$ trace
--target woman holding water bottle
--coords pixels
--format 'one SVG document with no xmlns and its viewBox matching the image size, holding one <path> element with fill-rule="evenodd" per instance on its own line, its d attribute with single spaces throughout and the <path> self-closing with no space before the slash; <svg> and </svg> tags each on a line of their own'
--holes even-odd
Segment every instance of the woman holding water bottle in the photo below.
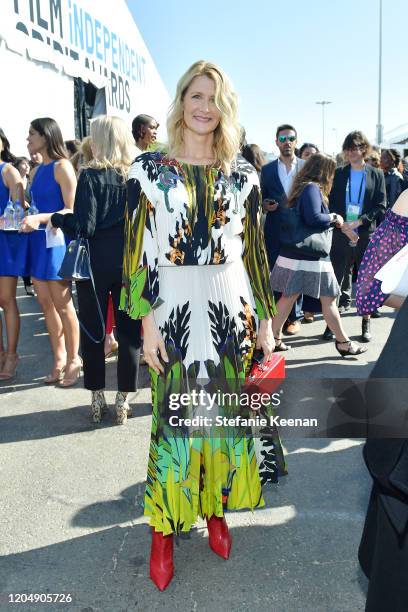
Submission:
<svg viewBox="0 0 408 612">
<path fill-rule="evenodd" d="M 27 237 L 18 234 L 18 223 L 24 213 L 21 205 L 24 201 L 24 188 L 20 174 L 11 164 L 16 160 L 10 151 L 9 141 L 0 127 L 0 214 L 1 218 L 0 233 L 0 306 L 4 312 L 7 340 L 7 351 L 3 340 L 2 323 L 0 318 L 0 381 L 12 379 L 15 375 L 18 361 L 17 348 L 20 326 L 20 317 L 16 297 L 16 293 L 18 276 L 25 274 L 27 266 Z"/>
<path fill-rule="evenodd" d="M 40 153 L 44 161 L 33 171 L 31 187 L 31 213 L 23 219 L 21 232 L 31 232 L 29 236 L 29 270 L 40 305 L 44 313 L 54 358 L 53 370 L 45 379 L 45 384 L 58 383 L 63 387 L 69 387 L 76 383 L 79 377 L 82 363 L 78 354 L 79 344 L 79 326 L 68 283 L 60 278 L 58 274 L 66 249 L 64 240 L 58 245 L 47 248 L 46 227 L 52 214 L 56 212 L 72 212 L 76 187 L 76 177 L 72 165 L 68 160 L 60 128 L 53 118 L 38 118 L 31 123 L 27 140 L 30 155 Z"/>
<path fill-rule="evenodd" d="M 386 194 L 383 171 L 366 164 L 365 159 L 370 155 L 371 147 L 369 142 L 361 131 L 354 131 L 346 136 L 343 145 L 343 154 L 348 163 L 343 167 L 337 168 L 329 200 L 330 211 L 342 215 L 345 221 L 341 229 L 335 229 L 333 233 L 333 241 L 331 253 L 331 259 L 336 277 L 340 286 L 354 263 L 358 268 L 364 255 L 365 250 L 376 227 L 376 223 L 379 218 L 383 218 L 385 212 Z M 364 315 L 362 321 L 361 341 L 366 342 L 371 341 L 370 320 L 370 315 Z"/>
</svg>

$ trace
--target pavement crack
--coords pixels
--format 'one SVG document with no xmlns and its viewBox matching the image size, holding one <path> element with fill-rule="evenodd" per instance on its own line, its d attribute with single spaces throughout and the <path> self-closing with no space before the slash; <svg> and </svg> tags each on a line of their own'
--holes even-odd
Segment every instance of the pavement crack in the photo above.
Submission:
<svg viewBox="0 0 408 612">
<path fill-rule="evenodd" d="M 118 561 L 120 555 L 123 550 L 125 543 L 125 541 L 129 533 L 128 529 L 124 534 L 121 544 L 120 544 L 118 552 L 113 554 L 112 558 L 113 566 L 113 572 L 115 572 L 117 567 Z"/>
</svg>

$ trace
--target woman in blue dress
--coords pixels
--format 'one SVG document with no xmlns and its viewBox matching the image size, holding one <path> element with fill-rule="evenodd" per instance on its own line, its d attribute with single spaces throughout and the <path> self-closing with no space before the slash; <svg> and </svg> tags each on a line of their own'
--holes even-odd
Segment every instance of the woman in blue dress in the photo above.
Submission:
<svg viewBox="0 0 408 612">
<path fill-rule="evenodd" d="M 7 341 L 7 351 L 3 340 L 2 321 L 0 317 L 0 381 L 9 380 L 15 376 L 18 360 L 17 349 L 20 327 L 20 317 L 16 297 L 17 281 L 19 276 L 26 275 L 27 261 L 27 237 L 14 232 L 7 232 L 0 230 L 0 306 L 4 312 Z M 2 216 L 9 200 L 18 200 L 24 205 L 24 189 L 20 174 L 12 165 L 16 158 L 11 154 L 9 142 L 1 128 L 0 131 L 0 216 Z"/>
<path fill-rule="evenodd" d="M 41 153 L 43 161 L 33 172 L 31 188 L 31 194 L 39 213 L 25 218 L 22 225 L 22 232 L 31 232 L 29 236 L 29 270 L 39 302 L 44 314 L 54 357 L 53 371 L 44 379 L 47 384 L 59 382 L 60 386 L 67 387 L 77 383 L 81 368 L 81 361 L 78 355 L 79 343 L 79 326 L 70 291 L 69 283 L 61 279 L 58 274 L 66 249 L 65 243 L 47 249 L 45 229 L 53 212 L 72 212 L 76 187 L 76 176 L 72 165 L 68 160 L 60 128 L 52 118 L 40 118 L 32 121 L 27 139 L 29 154 Z"/>
</svg>

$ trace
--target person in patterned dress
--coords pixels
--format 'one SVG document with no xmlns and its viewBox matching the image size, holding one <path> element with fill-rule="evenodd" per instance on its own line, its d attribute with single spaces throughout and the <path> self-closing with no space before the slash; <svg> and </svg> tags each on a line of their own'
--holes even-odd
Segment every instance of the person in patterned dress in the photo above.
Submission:
<svg viewBox="0 0 408 612">
<path fill-rule="evenodd" d="M 267 256 L 260 224 L 262 212 L 258 177 L 255 169 L 238 154 L 240 129 L 237 119 L 236 96 L 226 75 L 215 64 L 199 61 L 192 65 L 178 83 L 176 96 L 168 117 L 169 154 L 146 152 L 137 157 L 130 169 L 128 183 L 128 206 L 125 225 L 124 273 L 121 306 L 132 319 L 142 318 L 145 358 L 150 368 L 153 407 L 152 428 L 145 499 L 145 515 L 149 517 L 152 530 L 150 575 L 159 589 L 164 590 L 173 577 L 173 534 L 189 531 L 199 515 L 207 520 L 210 548 L 225 559 L 229 556 L 231 540 L 224 514 L 226 510 L 253 509 L 264 505 L 262 485 L 286 472 L 282 450 L 277 432 L 268 441 L 255 439 L 250 428 L 226 428 L 221 433 L 184 424 L 185 415 L 191 414 L 192 402 L 174 412 L 171 394 L 199 389 L 239 388 L 250 366 L 254 347 L 262 349 L 267 361 L 274 349 L 271 319 L 275 312 L 273 293 L 269 283 Z M 182 415 L 176 424 L 171 425 L 171 416 Z M 227 408 L 217 403 L 218 414 Z M 232 411 L 235 415 L 242 408 L 239 404 Z M 200 406 L 205 414 L 209 406 Z"/>
</svg>

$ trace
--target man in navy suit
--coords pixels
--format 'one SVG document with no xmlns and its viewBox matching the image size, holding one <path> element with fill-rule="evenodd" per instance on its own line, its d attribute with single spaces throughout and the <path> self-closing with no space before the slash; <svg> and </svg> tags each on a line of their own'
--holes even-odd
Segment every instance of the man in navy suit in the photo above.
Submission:
<svg viewBox="0 0 408 612">
<path fill-rule="evenodd" d="M 297 141 L 297 133 L 295 128 L 288 124 L 278 126 L 276 134 L 276 144 L 280 152 L 279 158 L 263 166 L 261 172 L 261 188 L 263 200 L 263 206 L 266 217 L 264 228 L 265 240 L 270 270 L 272 269 L 279 254 L 280 243 L 279 239 L 280 231 L 280 208 L 284 203 L 292 185 L 295 176 L 305 162 L 295 156 Z M 302 296 L 299 296 L 289 316 L 285 331 L 290 335 L 298 333 L 300 329 L 299 319 L 301 318 Z"/>
</svg>

